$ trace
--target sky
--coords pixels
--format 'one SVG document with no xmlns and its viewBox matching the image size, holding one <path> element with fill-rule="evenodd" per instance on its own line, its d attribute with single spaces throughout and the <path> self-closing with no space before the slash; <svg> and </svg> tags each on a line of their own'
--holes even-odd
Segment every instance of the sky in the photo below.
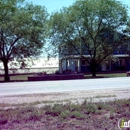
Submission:
<svg viewBox="0 0 130 130">
<path fill-rule="evenodd" d="M 68 7 L 73 4 L 76 0 L 24 0 L 30 3 L 31 2 L 36 5 L 38 5 L 45 6 L 49 14 L 50 12 L 50 14 L 55 11 L 59 11 L 62 7 Z M 116 0 L 122 2 L 124 4 L 129 6 L 130 7 L 130 0 Z M 130 13 L 130 9 L 129 10 L 129 15 Z"/>
<path fill-rule="evenodd" d="M 71 5 L 76 1 L 74 0 L 25 0 L 28 2 L 32 2 L 33 4 L 45 6 L 46 7 L 48 12 L 51 13 L 55 11 L 59 11 L 62 7 L 67 7 Z"/>
<path fill-rule="evenodd" d="M 55 11 L 59 11 L 62 7 L 67 7 L 71 5 L 76 1 L 74 0 L 25 0 L 28 2 L 32 2 L 33 4 L 45 6 L 46 7 L 48 12 L 51 13 Z M 130 8 L 130 0 L 117 0 L 120 1 L 124 4 L 128 5 Z"/>
</svg>

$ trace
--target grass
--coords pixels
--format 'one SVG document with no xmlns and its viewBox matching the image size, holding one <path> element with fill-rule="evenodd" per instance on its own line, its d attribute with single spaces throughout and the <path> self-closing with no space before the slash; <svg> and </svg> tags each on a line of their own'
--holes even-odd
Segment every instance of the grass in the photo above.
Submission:
<svg viewBox="0 0 130 130">
<path fill-rule="evenodd" d="M 107 74 L 97 74 L 97 78 L 106 78 L 119 77 L 126 77 L 126 73 L 111 73 L 113 74 L 109 73 Z M 10 76 L 10 80 L 13 81 L 27 81 L 28 80 L 28 76 L 32 76 L 28 74 L 29 75 L 23 75 L 25 74 L 21 75 L 18 75 Z M 87 74 L 86 76 L 85 74 L 85 78 L 91 78 L 91 74 Z M 4 76 L 0 76 L 0 81 L 4 81 Z"/>
<path fill-rule="evenodd" d="M 99 78 L 107 78 L 120 77 L 126 77 L 126 73 L 108 73 L 104 74 L 97 74 L 96 77 Z M 85 78 L 91 78 L 92 75 L 90 74 L 86 75 L 85 74 Z"/>
<path fill-rule="evenodd" d="M 18 107 L 14 109 L 6 109 L 8 110 L 2 109 L 0 111 L 0 117 L 1 115 L 0 122 L 0 130 L 4 130 L 6 129 L 13 130 L 17 128 L 18 129 L 29 129 L 27 130 L 36 129 L 50 129 L 68 130 L 72 129 L 79 130 L 92 130 L 97 129 L 95 130 L 100 130 L 104 129 L 105 130 L 109 130 L 114 129 L 112 130 L 117 130 L 119 129 L 117 124 L 120 119 L 125 119 L 126 121 L 130 120 L 130 99 L 124 99 L 120 100 L 117 100 L 105 102 L 101 102 L 95 103 L 90 101 L 86 101 L 86 99 L 84 102 L 80 103 L 77 102 L 76 104 L 69 102 L 65 104 L 44 105 L 46 106 L 40 108 L 31 106 L 29 104 L 25 107 Z"/>
<path fill-rule="evenodd" d="M 11 75 L 10 80 L 28 80 L 28 76 L 31 76 L 29 75 L 18 75 L 14 76 L 12 76 Z"/>
<path fill-rule="evenodd" d="M 22 74 L 24 75 L 18 75 L 10 76 L 10 80 L 13 81 L 27 81 L 28 80 L 28 76 L 32 76 L 30 75 L 26 75 Z M 4 76 L 0 76 L 0 81 L 4 81 Z"/>
<path fill-rule="evenodd" d="M 93 98 L 105 98 L 116 97 L 116 95 L 98 95 Z"/>
</svg>

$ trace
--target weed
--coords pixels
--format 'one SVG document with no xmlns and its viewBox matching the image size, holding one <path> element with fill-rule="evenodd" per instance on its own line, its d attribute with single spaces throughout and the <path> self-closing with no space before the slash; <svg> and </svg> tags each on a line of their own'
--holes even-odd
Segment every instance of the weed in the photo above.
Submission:
<svg viewBox="0 0 130 130">
<path fill-rule="evenodd" d="M 99 110 L 100 110 L 108 108 L 108 104 L 104 102 L 99 101 L 101 102 L 96 103 L 98 111 Z"/>
<path fill-rule="evenodd" d="M 116 97 L 116 95 L 98 95 L 93 98 L 105 98 Z"/>
<path fill-rule="evenodd" d="M 73 118 L 78 118 L 82 117 L 82 114 L 78 111 L 73 111 L 70 113 L 70 117 Z"/>
<path fill-rule="evenodd" d="M 51 109 L 46 110 L 45 114 L 48 114 L 54 116 L 59 116 L 62 111 L 62 104 L 53 104 L 55 105 L 50 108 Z"/>
<path fill-rule="evenodd" d="M 45 109 L 43 110 L 50 111 L 52 107 L 50 106 L 52 105 L 46 105 L 42 108 Z"/>
<path fill-rule="evenodd" d="M 34 120 L 35 121 L 40 119 L 40 116 L 38 112 L 37 111 L 33 111 L 35 112 L 30 113 L 29 118 L 26 120 Z"/>
<path fill-rule="evenodd" d="M 87 100 L 84 100 L 81 106 L 86 106 L 87 104 Z"/>
<path fill-rule="evenodd" d="M 25 123 L 27 124 L 31 124 L 29 128 L 33 128 L 39 126 L 37 125 L 41 125 L 41 129 L 44 125 L 45 129 L 60 129 L 57 125 L 59 121 L 60 127 L 62 127 L 66 129 L 86 129 L 107 129 L 117 129 L 117 121 L 122 118 L 126 119 L 124 120 L 129 120 L 130 114 L 130 109 L 129 105 L 130 99 L 121 99 L 123 100 L 118 100 L 106 102 L 102 102 L 102 101 L 95 103 L 91 101 L 89 102 L 85 100 L 82 104 L 77 103 L 79 102 L 73 103 L 69 102 L 65 104 L 61 104 L 47 105 L 41 108 L 33 107 L 28 105 L 28 107 L 21 107 L 14 109 L 6 109 L 8 110 L 1 109 L 0 112 L 0 129 L 8 129 L 6 128 L 12 129 L 16 129 L 16 128 L 20 129 Z"/>
<path fill-rule="evenodd" d="M 66 111 L 62 111 L 60 115 L 60 117 L 64 119 L 68 117 L 70 115 L 70 111 L 68 110 L 64 110 Z"/>
<path fill-rule="evenodd" d="M 114 111 L 111 110 L 110 113 L 110 119 L 114 119 L 115 116 Z"/>
<path fill-rule="evenodd" d="M 70 104 L 69 109 L 71 111 L 80 111 L 81 109 L 81 105 L 80 104 L 76 104 L 72 103 L 74 104 Z"/>
<path fill-rule="evenodd" d="M 88 113 L 96 113 L 96 112 L 98 109 L 97 105 L 93 103 L 92 104 L 90 103 L 87 105 L 86 112 L 86 113 L 90 114 Z"/>
</svg>

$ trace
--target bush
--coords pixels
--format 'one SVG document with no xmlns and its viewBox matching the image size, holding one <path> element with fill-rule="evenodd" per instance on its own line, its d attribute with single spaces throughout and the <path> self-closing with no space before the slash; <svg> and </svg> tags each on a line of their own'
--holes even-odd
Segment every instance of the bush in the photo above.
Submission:
<svg viewBox="0 0 130 130">
<path fill-rule="evenodd" d="M 65 119 L 66 118 L 70 115 L 70 111 L 68 110 L 64 110 L 66 111 L 62 111 L 60 115 L 60 117 Z"/>
<path fill-rule="evenodd" d="M 86 117 L 79 111 L 74 111 L 70 113 L 70 117 L 73 118 L 82 119 Z"/>
<path fill-rule="evenodd" d="M 46 110 L 45 114 L 48 114 L 54 116 L 59 116 L 61 114 L 62 110 L 62 105 L 60 104 L 54 104 L 54 106 L 50 109 Z"/>
<path fill-rule="evenodd" d="M 55 73 L 57 75 L 61 74 L 60 73 L 59 70 L 56 70 Z"/>
<path fill-rule="evenodd" d="M 89 115 L 89 113 L 96 113 L 98 109 L 97 105 L 96 105 L 92 103 L 90 105 L 89 103 L 86 109 L 86 111 Z"/>
</svg>

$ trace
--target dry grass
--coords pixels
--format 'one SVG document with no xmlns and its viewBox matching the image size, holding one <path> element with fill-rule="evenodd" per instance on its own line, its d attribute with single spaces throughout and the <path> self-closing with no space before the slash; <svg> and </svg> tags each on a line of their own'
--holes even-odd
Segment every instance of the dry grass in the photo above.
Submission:
<svg viewBox="0 0 130 130">
<path fill-rule="evenodd" d="M 20 107 L 13 109 L 6 109 L 8 110 L 2 109 L 0 111 L 0 130 L 16 130 L 14 129 L 23 130 L 74 130 L 118 130 L 118 121 L 123 118 L 126 120 L 130 120 L 130 99 L 124 99 L 122 100 L 118 100 L 106 102 L 102 102 L 94 103 L 89 101 L 89 102 L 85 100 L 82 104 L 76 103 L 77 104 L 73 103 L 70 102 L 65 104 L 61 104 L 47 105 L 41 108 L 30 106 L 24 107 Z"/>
</svg>

